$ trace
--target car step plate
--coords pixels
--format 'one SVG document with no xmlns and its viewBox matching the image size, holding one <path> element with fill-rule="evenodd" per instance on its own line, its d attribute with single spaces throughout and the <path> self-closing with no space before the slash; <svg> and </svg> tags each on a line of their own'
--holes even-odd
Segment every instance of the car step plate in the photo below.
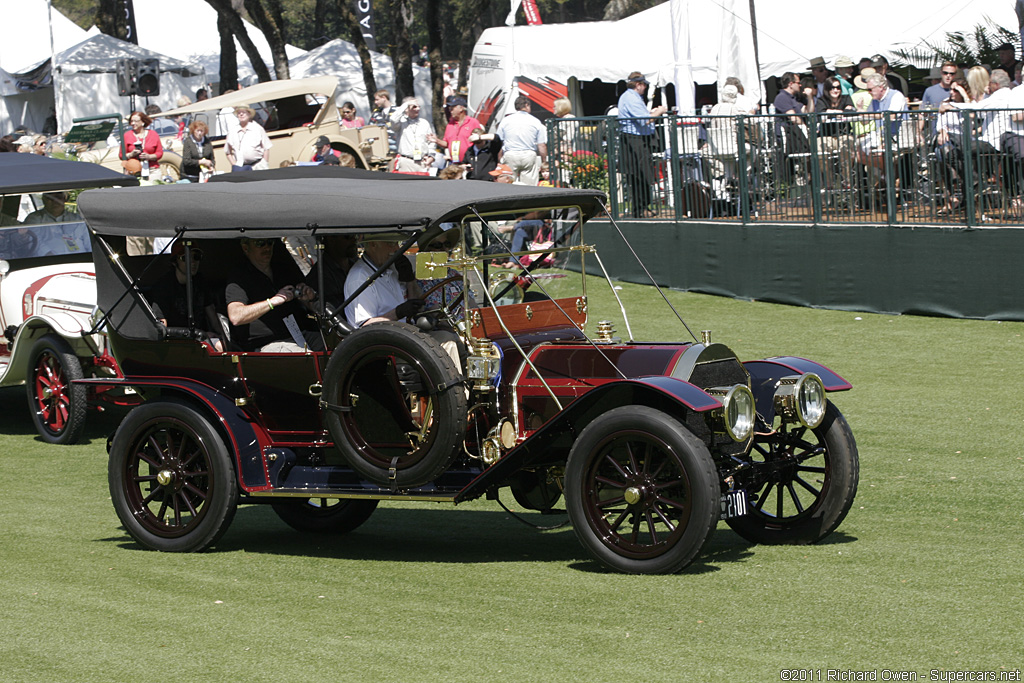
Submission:
<svg viewBox="0 0 1024 683">
<path fill-rule="evenodd" d="M 742 516 L 748 514 L 749 510 L 747 495 L 745 489 L 737 489 L 739 490 L 730 491 L 721 496 L 720 502 L 721 510 L 720 519 L 724 520 Z"/>
</svg>

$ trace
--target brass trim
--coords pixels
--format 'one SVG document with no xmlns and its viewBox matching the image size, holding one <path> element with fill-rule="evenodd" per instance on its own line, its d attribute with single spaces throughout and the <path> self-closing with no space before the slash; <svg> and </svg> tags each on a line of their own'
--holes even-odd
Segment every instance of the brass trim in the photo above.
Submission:
<svg viewBox="0 0 1024 683">
<path fill-rule="evenodd" d="M 533 315 L 533 310 L 531 306 L 527 305 L 525 309 L 525 313 L 527 320 L 532 321 Z"/>
</svg>

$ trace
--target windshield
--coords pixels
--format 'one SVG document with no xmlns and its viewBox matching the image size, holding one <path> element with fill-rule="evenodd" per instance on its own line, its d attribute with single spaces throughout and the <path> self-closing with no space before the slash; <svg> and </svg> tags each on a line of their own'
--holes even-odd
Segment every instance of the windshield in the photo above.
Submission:
<svg viewBox="0 0 1024 683">
<path fill-rule="evenodd" d="M 67 193 L 60 191 L 40 194 L 11 195 L 3 197 L 0 212 L 0 259 L 11 261 L 48 256 L 79 255 L 91 252 L 91 245 L 87 228 L 74 203 L 70 202 Z"/>
</svg>

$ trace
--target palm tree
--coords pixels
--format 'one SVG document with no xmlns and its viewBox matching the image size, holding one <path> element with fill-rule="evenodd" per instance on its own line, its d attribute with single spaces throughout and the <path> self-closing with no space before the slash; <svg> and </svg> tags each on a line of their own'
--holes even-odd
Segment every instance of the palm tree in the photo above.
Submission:
<svg viewBox="0 0 1024 683">
<path fill-rule="evenodd" d="M 967 66 L 993 64 L 998 62 L 996 47 L 1007 42 L 1013 44 L 1019 53 L 1020 34 L 997 24 L 986 15 L 984 24 L 978 24 L 969 32 L 948 32 L 944 41 L 929 42 L 923 39 L 920 45 L 910 48 L 891 50 L 898 61 L 894 66 L 924 65 L 938 65 L 945 61 L 951 61 L 959 65 Z"/>
</svg>

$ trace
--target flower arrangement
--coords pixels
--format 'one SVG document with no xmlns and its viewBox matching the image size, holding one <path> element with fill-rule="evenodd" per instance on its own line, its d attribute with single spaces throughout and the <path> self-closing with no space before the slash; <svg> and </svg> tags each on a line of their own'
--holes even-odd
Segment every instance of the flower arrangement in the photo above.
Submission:
<svg viewBox="0 0 1024 683">
<path fill-rule="evenodd" d="M 570 185 L 575 188 L 608 191 L 608 165 L 606 156 L 592 152 L 580 150 L 572 153 L 569 159 Z"/>
</svg>

